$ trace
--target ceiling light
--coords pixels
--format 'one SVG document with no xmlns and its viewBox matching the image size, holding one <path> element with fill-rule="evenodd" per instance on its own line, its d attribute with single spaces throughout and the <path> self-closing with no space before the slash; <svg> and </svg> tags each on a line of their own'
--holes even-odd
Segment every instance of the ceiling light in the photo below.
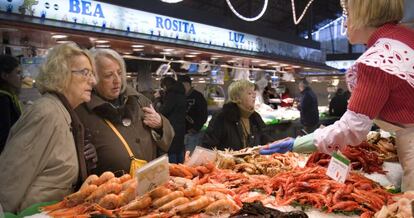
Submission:
<svg viewBox="0 0 414 218">
<path fill-rule="evenodd" d="M 211 57 L 210 59 L 213 60 L 217 60 L 219 58 L 215 57 Z"/>
<path fill-rule="evenodd" d="M 301 66 L 295 66 L 297 65 L 291 67 L 295 68 L 301 68 Z"/>
<path fill-rule="evenodd" d="M 287 64 L 282 64 L 279 66 L 284 67 L 290 66 Z"/>
<path fill-rule="evenodd" d="M 61 34 L 55 34 L 57 35 L 52 35 L 51 38 L 56 39 L 61 39 L 66 38 L 69 36 Z"/>
<path fill-rule="evenodd" d="M 124 55 L 131 55 L 133 53 L 131 52 L 123 52 Z"/>
<path fill-rule="evenodd" d="M 61 44 L 68 43 L 73 43 L 73 41 L 65 40 L 59 40 L 61 41 L 57 41 L 55 42 Z"/>
<path fill-rule="evenodd" d="M 171 52 L 175 50 L 171 48 L 170 48 L 164 48 L 163 51 L 166 52 Z"/>
<path fill-rule="evenodd" d="M 94 47 L 101 48 L 110 48 L 111 46 L 112 45 L 104 44 L 99 44 Z"/>
<path fill-rule="evenodd" d="M 195 58 L 196 56 L 197 55 L 187 54 L 189 55 L 185 55 L 185 57 L 191 58 Z"/>
<path fill-rule="evenodd" d="M 160 52 L 160 54 L 165 55 L 171 55 L 171 53 L 169 52 Z"/>
<path fill-rule="evenodd" d="M 259 64 L 259 66 L 260 66 L 264 67 L 268 65 L 266 64 Z"/>
<path fill-rule="evenodd" d="M 108 43 L 110 42 L 107 40 L 95 40 L 95 43 L 101 44 Z"/>
<path fill-rule="evenodd" d="M 262 61 L 258 60 L 253 60 L 250 62 L 254 63 L 258 63 Z"/>
<path fill-rule="evenodd" d="M 136 48 L 142 48 L 146 46 L 142 45 L 134 44 L 136 45 L 131 45 L 131 47 Z"/>
<path fill-rule="evenodd" d="M 202 53 L 198 52 L 191 52 L 188 54 L 193 55 L 200 55 Z"/>
<path fill-rule="evenodd" d="M 143 51 L 145 49 L 139 48 L 134 48 L 131 50 L 138 52 L 139 51 Z"/>
<path fill-rule="evenodd" d="M 311 70 L 311 68 L 307 67 L 305 67 L 304 70 Z"/>
<path fill-rule="evenodd" d="M 224 57 L 219 55 L 216 55 L 212 56 L 212 58 L 220 58 Z"/>
<path fill-rule="evenodd" d="M 178 3 L 182 1 L 183 0 L 161 0 L 162 2 L 169 3 Z"/>
</svg>

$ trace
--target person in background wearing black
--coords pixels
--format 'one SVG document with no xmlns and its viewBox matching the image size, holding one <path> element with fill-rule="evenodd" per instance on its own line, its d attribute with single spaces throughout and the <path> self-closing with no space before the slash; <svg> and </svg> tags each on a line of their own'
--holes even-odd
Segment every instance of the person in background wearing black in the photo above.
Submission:
<svg viewBox="0 0 414 218">
<path fill-rule="evenodd" d="M 10 130 L 13 125 L 18 119 L 22 112 L 18 97 L 21 88 L 22 80 L 21 73 L 21 69 L 19 63 L 17 59 L 11 56 L 5 55 L 0 55 L 0 120 L 0 155 L 3 150 Z"/>
<path fill-rule="evenodd" d="M 184 140 L 185 147 L 186 151 L 193 151 L 197 145 L 201 145 L 202 137 L 202 133 L 200 131 L 207 119 L 208 114 L 207 109 L 207 102 L 202 93 L 194 89 L 191 85 L 191 78 L 187 75 L 182 75 L 178 77 L 178 81 L 182 83 L 185 89 L 186 98 L 187 102 L 186 119 L 186 134 Z"/>
<path fill-rule="evenodd" d="M 186 106 L 187 108 L 184 86 L 171 77 L 166 77 L 161 80 L 161 87 L 165 90 L 165 94 L 162 99 L 162 103 L 158 111 L 167 118 L 170 122 L 174 130 L 175 135 L 168 151 L 169 161 L 171 163 L 183 163 L 184 161 L 185 148 L 184 143 L 184 138 L 186 127 L 185 117 L 186 115 Z"/>
<path fill-rule="evenodd" d="M 318 127 L 319 121 L 318 102 L 317 97 L 310 87 L 308 82 L 305 78 L 299 82 L 299 89 L 302 95 L 300 99 L 300 102 L 298 106 L 298 110 L 300 111 L 300 121 L 303 126 L 306 133 L 310 133 L 312 132 Z"/>
<path fill-rule="evenodd" d="M 228 94 L 229 98 L 227 103 L 223 105 L 223 108 L 215 114 L 211 120 L 207 129 L 203 137 L 203 147 L 211 149 L 216 148 L 220 150 L 231 149 L 236 151 L 244 148 L 267 144 L 273 140 L 270 136 L 265 133 L 266 126 L 260 115 L 255 110 L 256 93 L 254 84 L 247 80 L 240 80 L 232 82 L 228 89 Z"/>
<path fill-rule="evenodd" d="M 331 100 L 329 106 L 329 114 L 330 116 L 341 117 L 346 112 L 347 108 L 347 101 L 348 101 L 347 97 L 344 92 L 342 88 L 338 88 L 336 92 L 334 97 Z"/>
</svg>

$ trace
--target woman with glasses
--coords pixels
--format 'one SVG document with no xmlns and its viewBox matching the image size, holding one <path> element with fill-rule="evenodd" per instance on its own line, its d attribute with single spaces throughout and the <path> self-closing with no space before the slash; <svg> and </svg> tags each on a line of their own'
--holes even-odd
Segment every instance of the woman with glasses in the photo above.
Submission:
<svg viewBox="0 0 414 218">
<path fill-rule="evenodd" d="M 273 145 L 274 152 L 285 152 L 289 150 L 300 152 L 306 152 L 317 150 L 329 154 L 347 145 L 357 145 L 365 139 L 374 122 L 382 129 L 396 133 L 396 142 L 399 160 L 402 165 L 404 173 L 401 187 L 403 191 L 414 190 L 414 49 L 414 30 L 408 28 L 398 24 L 403 17 L 404 0 L 346 0 L 341 1 L 344 12 L 347 16 L 347 36 L 351 44 L 365 44 L 368 48 L 356 62 L 347 73 L 348 87 L 352 93 L 347 110 L 340 120 L 330 126 L 317 130 L 312 134 L 300 138 L 288 140 L 278 144 Z"/>
<path fill-rule="evenodd" d="M 93 72 L 93 61 L 88 52 L 79 48 L 74 44 L 63 44 L 55 47 L 50 50 L 36 81 L 38 89 L 42 93 L 42 97 L 24 111 L 22 115 L 12 128 L 8 137 L 5 148 L 0 157 L 0 203 L 6 212 L 17 212 L 35 203 L 59 200 L 71 193 L 86 179 L 87 174 L 84 154 L 83 133 L 83 127 L 73 109 L 82 103 L 90 101 L 92 88 L 96 82 Z"/>
<path fill-rule="evenodd" d="M 92 93 L 91 101 L 81 105 L 76 111 L 85 127 L 91 135 L 92 142 L 96 149 L 98 158 L 97 167 L 93 172 L 97 174 L 107 171 L 126 173 L 130 172 L 132 160 L 130 159 L 136 158 L 142 164 L 157 158 L 157 149 L 167 152 L 174 136 L 174 132 L 169 121 L 163 116 L 156 112 L 153 107 L 150 100 L 143 95 L 127 85 L 126 76 L 126 69 L 124 60 L 116 51 L 109 49 L 96 49 L 92 51 L 96 65 L 98 82 Z"/>
<path fill-rule="evenodd" d="M 0 55 L 0 116 L 0 155 L 4 147 L 5 143 L 11 127 L 17 120 L 21 114 L 21 107 L 19 102 L 18 95 L 20 92 L 22 82 L 21 71 L 20 65 L 17 59 L 11 56 L 7 55 Z"/>
</svg>

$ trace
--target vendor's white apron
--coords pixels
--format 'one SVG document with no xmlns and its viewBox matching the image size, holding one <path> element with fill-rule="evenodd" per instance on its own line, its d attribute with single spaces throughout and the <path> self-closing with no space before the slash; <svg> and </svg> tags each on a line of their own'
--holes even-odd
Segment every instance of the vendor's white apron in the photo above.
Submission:
<svg viewBox="0 0 414 218">
<path fill-rule="evenodd" d="M 402 181 L 401 188 L 403 192 L 410 191 L 414 191 L 414 124 L 406 125 L 404 127 L 398 126 L 394 124 L 380 120 L 374 120 L 375 124 L 379 126 L 383 130 L 396 133 L 396 143 L 399 161 L 401 163 L 403 170 L 403 176 Z"/>
</svg>

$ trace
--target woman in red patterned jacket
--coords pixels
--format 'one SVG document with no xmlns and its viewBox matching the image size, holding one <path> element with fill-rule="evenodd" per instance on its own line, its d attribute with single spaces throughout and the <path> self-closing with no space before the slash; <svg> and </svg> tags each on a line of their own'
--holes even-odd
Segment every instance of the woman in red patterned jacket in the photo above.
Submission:
<svg viewBox="0 0 414 218">
<path fill-rule="evenodd" d="M 332 125 L 300 138 L 288 140 L 272 145 L 273 152 L 285 152 L 291 150 L 299 152 L 306 152 L 317 150 L 330 154 L 345 145 L 356 145 L 365 139 L 374 122 L 383 129 L 396 133 L 396 140 L 399 159 L 404 171 L 402 186 L 402 191 L 414 190 L 414 49 L 414 31 L 398 24 L 403 17 L 404 0 L 341 0 L 344 13 L 347 17 L 347 35 L 351 44 L 365 44 L 368 48 L 347 73 L 348 86 L 352 93 L 347 110 L 340 120 Z"/>
</svg>

